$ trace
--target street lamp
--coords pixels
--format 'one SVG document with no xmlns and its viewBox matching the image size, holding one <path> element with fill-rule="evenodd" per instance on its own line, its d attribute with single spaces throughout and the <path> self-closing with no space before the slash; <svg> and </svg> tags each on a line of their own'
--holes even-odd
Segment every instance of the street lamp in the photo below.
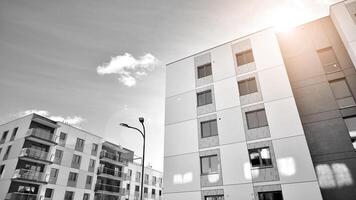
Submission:
<svg viewBox="0 0 356 200">
<path fill-rule="evenodd" d="M 143 186 L 144 170 L 145 154 L 145 132 L 144 119 L 143 117 L 139 117 L 139 121 L 141 124 L 143 128 L 143 132 L 139 129 L 135 127 L 129 126 L 128 124 L 124 123 L 120 123 L 120 127 L 121 126 L 132 129 L 136 130 L 142 135 L 143 139 L 143 149 L 142 164 L 141 181 L 141 191 L 140 200 L 144 199 L 143 198 Z"/>
</svg>

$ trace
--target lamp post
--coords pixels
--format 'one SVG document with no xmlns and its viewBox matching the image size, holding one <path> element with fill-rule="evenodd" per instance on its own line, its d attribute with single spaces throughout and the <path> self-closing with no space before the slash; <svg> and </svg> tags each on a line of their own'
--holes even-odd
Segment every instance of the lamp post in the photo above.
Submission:
<svg viewBox="0 0 356 200">
<path fill-rule="evenodd" d="M 139 121 L 141 124 L 143 128 L 143 132 L 139 129 L 135 127 L 129 126 L 128 124 L 124 123 L 120 123 L 121 126 L 132 129 L 136 130 L 142 135 L 143 139 L 143 152 L 142 161 L 141 184 L 141 189 L 140 200 L 144 199 L 143 198 L 143 190 L 144 172 L 145 156 L 145 132 L 144 119 L 143 117 L 139 117 Z"/>
</svg>

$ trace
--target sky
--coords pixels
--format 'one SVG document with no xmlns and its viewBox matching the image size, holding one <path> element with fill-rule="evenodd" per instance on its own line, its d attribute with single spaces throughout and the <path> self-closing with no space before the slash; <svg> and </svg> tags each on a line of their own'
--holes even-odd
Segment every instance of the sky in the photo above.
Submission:
<svg viewBox="0 0 356 200">
<path fill-rule="evenodd" d="M 59 1 L 37 0 L 0 0 L 0 124 L 4 123 L 30 113 L 35 112 L 59 121 L 65 121 L 102 137 L 109 141 L 120 144 L 135 151 L 136 155 L 141 155 L 142 141 L 141 136 L 134 131 L 120 127 L 119 123 L 123 122 L 139 127 L 138 117 L 144 116 L 147 134 L 146 153 L 146 162 L 159 170 L 163 170 L 165 75 L 165 64 L 270 26 L 285 28 L 328 15 L 328 6 L 338 0 L 196 0 L 192 1 L 170 0 L 149 0 L 145 1 L 133 0 L 63 0 Z"/>
</svg>

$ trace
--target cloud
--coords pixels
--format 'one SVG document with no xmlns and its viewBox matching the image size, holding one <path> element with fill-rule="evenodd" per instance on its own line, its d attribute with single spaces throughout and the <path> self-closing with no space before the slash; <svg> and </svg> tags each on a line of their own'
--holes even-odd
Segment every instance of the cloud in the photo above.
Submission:
<svg viewBox="0 0 356 200">
<path fill-rule="evenodd" d="M 136 85 L 138 79 L 144 76 L 147 76 L 147 71 L 153 71 L 158 62 L 158 61 L 153 55 L 148 53 L 141 57 L 137 59 L 128 53 L 124 53 L 126 54 L 116 56 L 111 58 L 110 62 L 101 65 L 97 67 L 97 72 L 99 75 L 114 74 L 119 74 L 118 80 L 123 84 L 128 87 L 132 87 Z"/>
<path fill-rule="evenodd" d="M 32 109 L 30 110 L 22 111 L 16 114 L 17 117 L 20 117 L 34 113 L 42 116 L 47 117 L 52 120 L 61 122 L 66 123 L 73 125 L 77 125 L 84 121 L 85 119 L 79 116 L 66 116 L 68 117 L 56 116 L 50 115 L 50 113 L 48 111 L 44 110 L 38 110 Z"/>
</svg>

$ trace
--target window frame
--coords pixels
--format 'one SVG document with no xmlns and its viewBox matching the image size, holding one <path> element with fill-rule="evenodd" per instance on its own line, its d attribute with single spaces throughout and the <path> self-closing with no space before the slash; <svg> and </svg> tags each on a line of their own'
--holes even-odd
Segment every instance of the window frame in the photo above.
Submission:
<svg viewBox="0 0 356 200">
<path fill-rule="evenodd" d="M 13 130 L 9 141 L 13 141 L 15 138 L 17 134 L 19 127 L 15 127 Z"/>
<path fill-rule="evenodd" d="M 209 76 L 213 75 L 212 74 L 212 63 L 210 63 L 212 62 L 201 65 L 197 66 L 197 78 L 199 79 Z M 199 73 L 201 69 L 202 71 L 203 69 L 203 73 L 201 74 Z"/>
<path fill-rule="evenodd" d="M 266 112 L 265 108 L 261 108 L 261 109 L 254 110 L 245 112 L 247 127 L 249 130 L 263 127 L 269 126 Z M 255 127 L 251 127 L 249 120 L 249 119 L 248 115 L 250 114 L 255 114 L 256 116 L 257 122 L 257 126 Z M 267 123 L 261 125 L 261 121 L 259 117 L 258 112 L 262 112 L 260 111 L 264 111 L 264 115 Z"/>
<path fill-rule="evenodd" d="M 224 200 L 224 195 L 223 194 L 221 195 L 206 195 L 204 196 L 204 200 L 208 200 L 208 198 L 214 198 L 211 200 Z"/>
<path fill-rule="evenodd" d="M 259 92 L 258 85 L 256 77 L 252 77 L 242 80 L 238 81 L 238 84 L 239 96 L 243 96 L 255 93 L 258 93 Z M 253 90 L 252 92 L 251 85 L 248 83 L 251 81 L 254 80 L 256 90 Z M 242 93 L 243 89 L 241 84 L 246 84 L 245 87 L 246 92 Z"/>
<path fill-rule="evenodd" d="M 250 63 L 254 63 L 255 61 L 255 60 L 252 48 L 236 53 L 235 54 L 236 63 L 237 67 L 240 67 L 246 65 Z M 250 53 L 252 56 L 252 61 L 249 61 L 247 55 Z M 243 60 L 243 63 L 239 63 L 239 56 L 242 56 Z"/>
<path fill-rule="evenodd" d="M 212 89 L 207 89 L 209 90 L 205 90 L 197 93 L 197 105 L 198 107 L 208 105 L 213 103 L 213 96 Z M 201 95 L 203 95 L 204 101 L 203 103 L 199 101 L 200 94 Z M 207 94 L 209 94 L 210 92 L 210 100 L 209 98 L 207 102 Z"/>
<path fill-rule="evenodd" d="M 209 120 L 203 121 L 200 122 L 200 126 L 201 138 L 206 138 L 216 136 L 218 136 L 218 126 L 217 119 L 213 119 Z M 203 126 L 204 124 L 208 124 L 207 123 L 209 124 L 209 134 L 204 136 L 203 129 L 204 131 Z M 211 122 L 215 122 L 216 124 L 216 134 L 213 134 Z"/>
<path fill-rule="evenodd" d="M 219 161 L 218 154 L 214 154 L 210 155 L 202 156 L 200 158 L 200 167 L 201 175 L 217 174 L 221 171 L 219 169 L 219 163 L 217 163 L 218 165 L 216 168 L 217 168 L 217 171 L 212 171 L 213 167 L 212 169 L 212 162 L 211 158 L 216 157 L 217 159 L 217 161 Z M 207 158 L 209 159 L 209 164 L 208 169 L 209 167 L 209 172 L 203 172 L 203 159 L 204 159 Z"/>
<path fill-rule="evenodd" d="M 269 146 L 263 146 L 265 147 L 261 147 L 248 149 L 249 159 L 251 166 L 252 169 L 270 168 L 273 168 L 273 163 L 271 149 Z M 269 165 L 265 165 L 263 164 L 263 160 L 261 155 L 261 151 L 264 149 L 268 149 L 268 151 L 270 159 L 270 163 Z M 260 162 L 259 166 L 254 166 L 252 163 L 251 157 L 251 153 L 256 153 L 254 152 L 250 152 L 254 150 L 257 150 L 257 152 L 259 155 L 259 164 Z"/>
<path fill-rule="evenodd" d="M 281 190 L 275 190 L 273 191 L 263 191 L 256 193 L 258 194 L 258 198 L 261 200 L 263 200 L 266 198 L 261 198 L 261 195 L 272 193 L 272 194 L 279 193 L 280 193 L 280 194 L 282 198 L 283 199 L 279 199 L 281 200 L 285 199 L 283 198 L 283 194 Z"/>
</svg>

